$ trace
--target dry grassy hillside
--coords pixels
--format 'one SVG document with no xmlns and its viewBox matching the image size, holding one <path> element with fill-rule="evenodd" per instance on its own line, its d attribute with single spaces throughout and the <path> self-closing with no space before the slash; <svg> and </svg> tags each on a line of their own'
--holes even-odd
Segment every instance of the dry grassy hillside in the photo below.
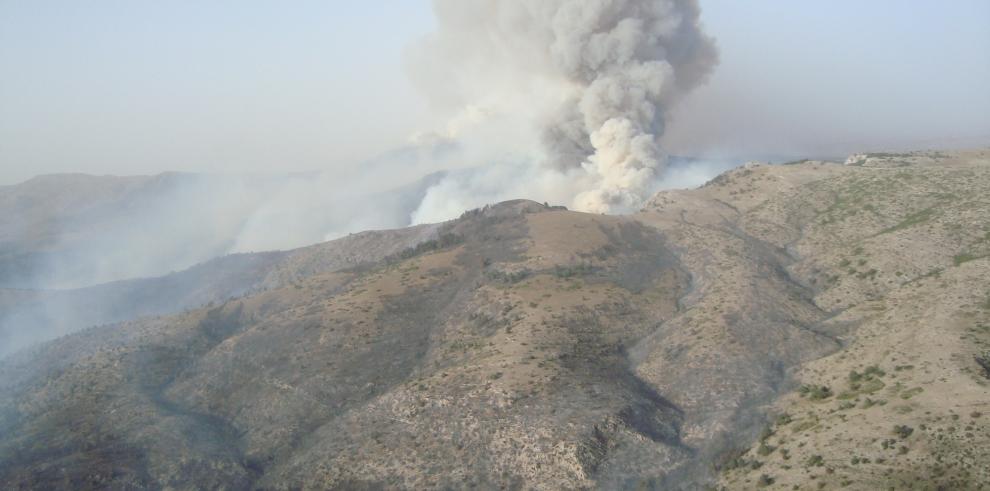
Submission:
<svg viewBox="0 0 990 491">
<path fill-rule="evenodd" d="M 799 389 L 784 396 L 769 409 L 776 417 L 749 451 L 729 463 L 720 483 L 728 488 L 817 489 L 986 489 L 990 482 L 990 316 L 990 151 L 954 153 L 922 153 L 866 156 L 827 179 L 804 183 L 746 206 L 740 223 L 749 233 L 787 249 L 800 259 L 790 269 L 815 289 L 815 303 L 831 313 L 824 326 L 840 334 L 843 350 L 807 364 L 795 373 Z M 725 188 L 764 187 L 779 176 L 776 167 L 737 172 Z M 814 164 L 802 164 L 795 173 L 817 174 Z"/>
<path fill-rule="evenodd" d="M 407 488 L 556 489 L 839 488 L 975 488 L 987 481 L 990 362 L 990 153 L 871 155 L 845 165 L 819 162 L 737 168 L 697 190 L 660 193 L 640 213 L 624 217 L 587 215 L 518 200 L 475 211 L 440 227 L 431 238 L 379 260 L 340 270 L 318 266 L 335 253 L 332 246 L 296 261 L 265 290 L 198 311 L 83 331 L 0 363 L 0 483 L 6 488 L 138 488 L 385 489 Z"/>
</svg>

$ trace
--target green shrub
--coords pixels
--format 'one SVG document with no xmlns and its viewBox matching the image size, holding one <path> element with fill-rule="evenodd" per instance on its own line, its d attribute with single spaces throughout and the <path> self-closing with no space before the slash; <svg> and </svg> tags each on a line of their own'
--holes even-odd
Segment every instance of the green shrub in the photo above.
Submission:
<svg viewBox="0 0 990 491">
<path fill-rule="evenodd" d="M 905 400 L 910 399 L 916 395 L 921 393 L 925 390 L 921 387 L 917 387 L 905 391 L 900 394 L 900 398 Z"/>
<path fill-rule="evenodd" d="M 901 222 L 878 233 L 878 235 L 894 232 L 914 226 L 929 221 L 934 217 L 936 212 L 934 208 L 929 208 L 907 216 Z"/>
<path fill-rule="evenodd" d="M 976 363 L 982 368 L 984 377 L 990 378 L 990 351 L 983 353 L 975 358 Z M 990 304 L 990 301 L 987 302 Z"/>
<path fill-rule="evenodd" d="M 520 282 L 531 276 L 532 272 L 527 269 L 523 269 L 515 271 L 509 272 L 494 270 L 486 271 L 485 276 L 491 280 L 504 283 L 513 284 Z"/>
<path fill-rule="evenodd" d="M 806 385 L 802 385 L 799 390 L 802 397 L 806 397 L 810 400 L 815 401 L 827 399 L 833 395 L 832 391 L 828 386 Z"/>
<path fill-rule="evenodd" d="M 955 266 L 959 266 L 967 262 L 973 261 L 981 258 L 984 256 L 979 256 L 967 253 L 963 253 L 957 255 L 953 258 Z"/>
<path fill-rule="evenodd" d="M 792 432 L 799 433 L 812 428 L 819 424 L 817 419 L 808 418 L 796 424 L 792 428 Z"/>
<path fill-rule="evenodd" d="M 408 248 L 400 252 L 393 260 L 404 260 L 412 258 L 425 253 L 439 250 L 463 243 L 464 239 L 462 236 L 450 233 L 443 233 L 440 237 L 419 244 L 414 247 Z"/>
<path fill-rule="evenodd" d="M 906 439 L 913 434 L 914 429 L 908 426 L 904 425 L 895 425 L 893 432 L 902 439 Z"/>
<path fill-rule="evenodd" d="M 870 398 L 866 398 L 863 403 L 861 407 L 863 409 L 868 409 L 872 407 L 877 405 L 882 406 L 886 404 L 886 400 L 874 400 Z"/>
<path fill-rule="evenodd" d="M 594 273 L 594 269 L 590 264 L 584 263 L 568 266 L 559 266 L 555 267 L 554 274 L 560 278 L 567 278 L 588 275 Z"/>
<path fill-rule="evenodd" d="M 852 370 L 848 376 L 848 380 L 849 390 L 842 393 L 837 397 L 840 399 L 851 399 L 860 394 L 866 394 L 873 393 L 885 387 L 885 385 L 879 378 L 885 376 L 886 372 L 876 365 L 868 366 L 862 373 Z"/>
<path fill-rule="evenodd" d="M 774 432 L 768 425 L 761 430 L 760 436 L 759 434 L 759 439 L 761 442 L 765 441 L 769 438 L 774 435 Z"/>
<path fill-rule="evenodd" d="M 767 444 L 766 442 L 761 442 L 757 450 L 758 455 L 762 456 L 766 456 L 772 453 L 776 448 Z"/>
<path fill-rule="evenodd" d="M 727 471 L 747 467 L 750 465 L 749 461 L 743 457 L 743 451 L 739 450 L 735 450 L 724 457 L 724 461 L 719 465 L 716 465 L 717 469 L 723 471 Z"/>
</svg>

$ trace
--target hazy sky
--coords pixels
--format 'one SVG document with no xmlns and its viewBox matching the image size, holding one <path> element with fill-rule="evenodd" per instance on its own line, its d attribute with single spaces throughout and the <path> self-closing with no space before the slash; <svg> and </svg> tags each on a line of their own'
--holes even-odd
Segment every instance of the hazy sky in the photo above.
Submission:
<svg viewBox="0 0 990 491">
<path fill-rule="evenodd" d="M 15 183 L 37 174 L 59 172 L 134 174 L 175 170 L 220 172 L 331 169 L 349 165 L 402 144 L 411 133 L 438 125 L 405 76 L 405 47 L 434 28 L 429 0 L 349 1 L 266 1 L 0 0 L 0 183 Z M 683 154 L 772 155 L 839 154 L 862 148 L 990 145 L 990 3 L 985 0 L 884 0 L 774 1 L 702 0 L 705 24 L 720 46 L 722 62 L 711 81 L 676 110 L 664 141 L 672 151 Z"/>
</svg>

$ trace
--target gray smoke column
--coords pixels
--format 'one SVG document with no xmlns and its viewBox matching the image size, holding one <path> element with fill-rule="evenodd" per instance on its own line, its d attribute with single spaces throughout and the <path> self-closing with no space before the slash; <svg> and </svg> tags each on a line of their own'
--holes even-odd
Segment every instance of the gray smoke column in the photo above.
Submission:
<svg viewBox="0 0 990 491">
<path fill-rule="evenodd" d="M 411 60 L 414 79 L 438 107 L 461 113 L 451 120 L 461 122 L 472 119 L 465 114 L 494 114 L 507 119 L 526 118 L 540 136 L 541 165 L 566 175 L 573 186 L 573 207 L 586 212 L 622 212 L 639 206 L 648 196 L 655 180 L 666 164 L 667 157 L 658 144 L 669 108 L 687 92 L 704 81 L 717 62 L 716 45 L 700 28 L 698 2 L 691 0 L 433 0 L 438 22 L 437 32 L 414 49 Z M 455 136 L 460 128 L 448 128 L 448 136 Z"/>
</svg>

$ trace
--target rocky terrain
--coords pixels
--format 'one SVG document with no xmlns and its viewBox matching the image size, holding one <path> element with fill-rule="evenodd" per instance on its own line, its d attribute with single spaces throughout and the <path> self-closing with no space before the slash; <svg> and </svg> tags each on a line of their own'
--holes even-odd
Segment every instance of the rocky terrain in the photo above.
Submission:
<svg viewBox="0 0 990 491">
<path fill-rule="evenodd" d="M 868 154 L 840 163 L 805 161 L 784 165 L 750 165 L 725 173 L 698 190 L 662 192 L 631 216 L 586 215 L 523 200 L 493 205 L 438 226 L 364 236 L 364 242 L 333 242 L 263 259 L 255 274 L 216 282 L 214 304 L 167 316 L 147 317 L 84 330 L 0 361 L 0 486 L 6 489 L 205 489 L 411 489 L 434 488 L 525 489 L 981 489 L 990 476 L 990 151 Z M 203 288 L 220 275 L 181 273 Z M 357 261 L 340 261 L 349 251 L 369 251 Z M 125 319 L 149 312 L 132 306 Z M 20 292 L 1 305 L 21 304 Z"/>
</svg>

